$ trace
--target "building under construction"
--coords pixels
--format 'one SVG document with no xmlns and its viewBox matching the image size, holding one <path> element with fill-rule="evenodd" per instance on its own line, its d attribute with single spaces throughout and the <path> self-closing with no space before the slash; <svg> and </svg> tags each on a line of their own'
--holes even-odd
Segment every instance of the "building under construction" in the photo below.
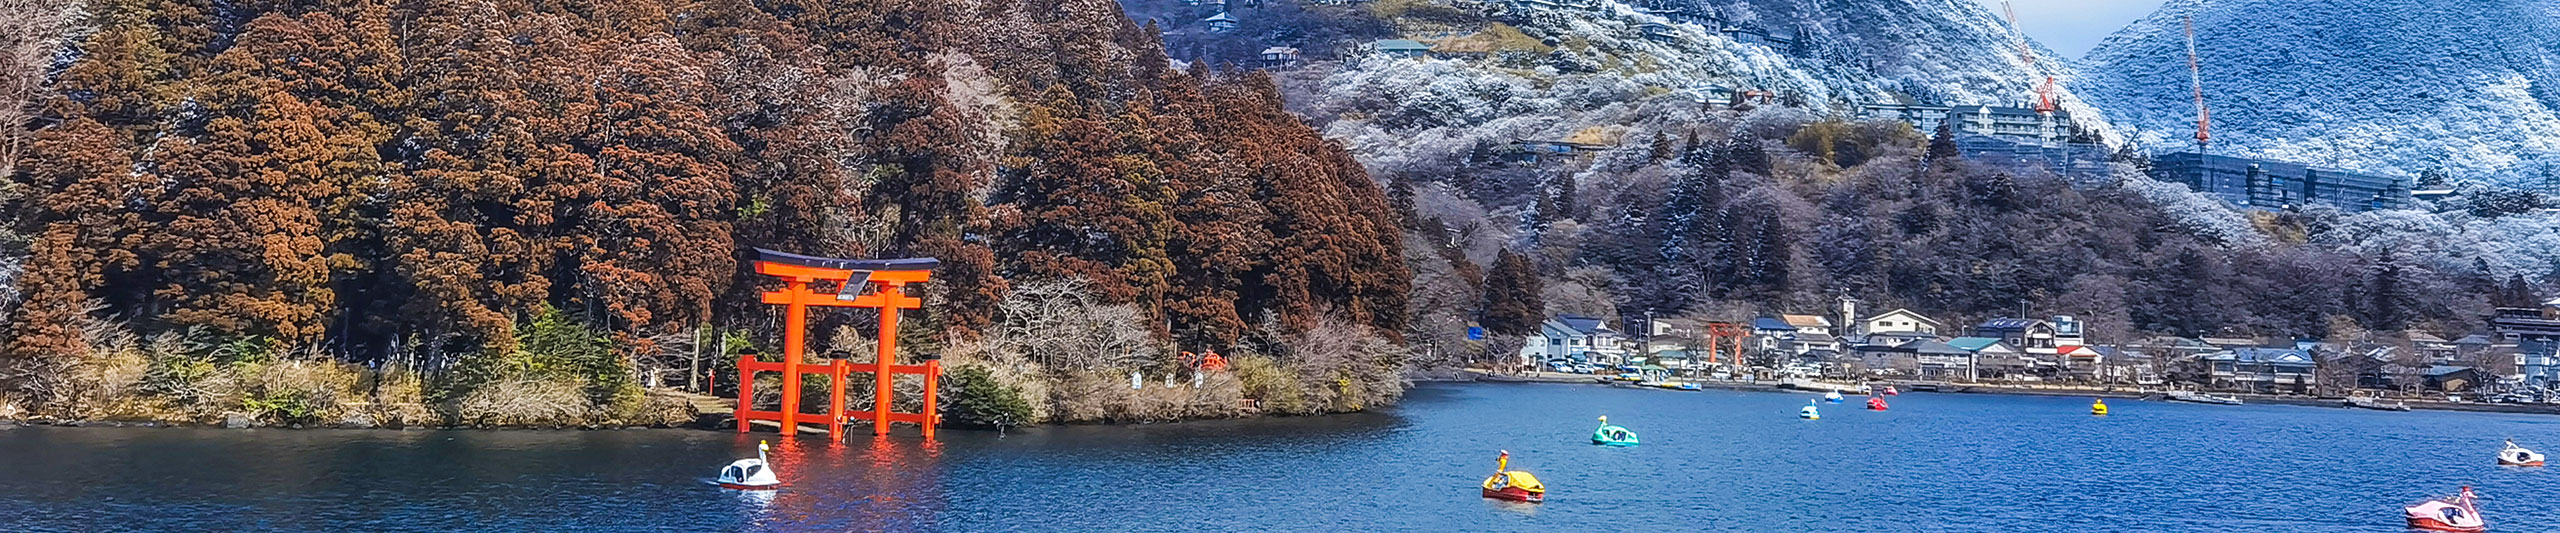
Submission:
<svg viewBox="0 0 2560 533">
<path fill-rule="evenodd" d="M 2216 195 L 2238 206 L 2275 210 L 2326 204 L 2347 212 L 2403 208 L 2410 205 L 2410 182 L 2402 178 L 2315 167 L 2287 162 L 2189 152 L 2154 154 L 2151 175 L 2156 180 L 2186 184 L 2196 191 Z"/>
</svg>

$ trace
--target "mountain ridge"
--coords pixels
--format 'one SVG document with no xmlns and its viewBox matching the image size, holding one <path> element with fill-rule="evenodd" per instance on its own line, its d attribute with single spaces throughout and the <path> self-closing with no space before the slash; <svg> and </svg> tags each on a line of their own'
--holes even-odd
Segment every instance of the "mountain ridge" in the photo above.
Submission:
<svg viewBox="0 0 2560 533">
<path fill-rule="evenodd" d="M 2560 86 L 2560 6 L 2474 0 L 2378 0 L 2290 2 L 2267 0 L 2175 0 L 2110 36 L 2081 61 L 2087 76 L 2076 80 L 2074 90 L 2105 111 L 2132 141 L 2154 150 L 2191 151 L 2194 114 L 2186 61 L 2184 17 L 2194 16 L 2204 95 L 2213 114 L 2213 152 L 2294 161 L 2351 170 L 2412 175 L 2435 170 L 2487 178 L 2508 185 L 2536 184 L 2560 170 Z"/>
</svg>

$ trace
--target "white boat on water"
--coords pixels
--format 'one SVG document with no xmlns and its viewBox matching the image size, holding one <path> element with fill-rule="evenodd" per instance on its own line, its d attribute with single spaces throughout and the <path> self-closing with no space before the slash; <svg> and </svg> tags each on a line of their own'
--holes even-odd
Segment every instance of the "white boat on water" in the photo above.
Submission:
<svg viewBox="0 0 2560 533">
<path fill-rule="evenodd" d="M 2545 458 L 2543 454 L 2516 445 L 2512 440 L 2508 440 L 2498 455 L 2498 463 L 2502 466 L 2519 466 L 2540 467 L 2545 465 Z"/>
<path fill-rule="evenodd" d="M 760 441 L 758 445 L 758 457 L 750 459 L 740 459 L 723 468 L 713 483 L 722 488 L 747 491 L 770 491 L 780 489 L 780 483 L 767 460 L 767 443 Z"/>
<path fill-rule="evenodd" d="M 2190 391 L 2172 391 L 2167 393 L 2167 398 L 2171 400 L 2198 403 L 2226 405 L 2240 405 L 2244 402 L 2238 398 L 2229 396 L 2218 396 Z"/>
<path fill-rule="evenodd" d="M 2413 409 L 2404 402 L 2384 402 L 2378 398 L 2365 396 L 2354 396 L 2346 399 L 2345 403 L 2351 407 L 2390 411 L 2409 411 Z"/>
</svg>

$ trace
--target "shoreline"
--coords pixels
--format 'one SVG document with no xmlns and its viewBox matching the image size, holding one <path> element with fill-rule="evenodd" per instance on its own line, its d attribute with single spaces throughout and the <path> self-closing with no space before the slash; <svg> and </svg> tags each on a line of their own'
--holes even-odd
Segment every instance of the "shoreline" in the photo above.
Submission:
<svg viewBox="0 0 2560 533">
<path fill-rule="evenodd" d="M 1900 381 L 1871 382 L 1895 386 L 1903 392 L 1924 392 L 1950 394 L 2087 397 L 2152 401 L 2175 401 L 2151 398 L 2164 395 L 2166 391 L 2114 388 L 2081 389 Z M 2560 404 L 2507 404 L 2394 399 L 2389 401 L 2406 403 L 2413 411 L 2438 411 L 2560 415 Z M 1499 374 L 1470 369 L 1466 373 L 1474 376 L 1477 383 L 1522 383 L 1612 386 L 1589 375 L 1534 372 L 1525 375 Z M 2241 393 L 2215 393 L 2239 398 L 2246 404 L 2359 409 L 2345 403 L 2345 398 L 2326 398 L 2306 396 Z M 1787 387 L 1784 383 L 1721 381 L 1687 381 L 1705 389 L 1756 392 L 1813 392 L 1808 389 Z"/>
</svg>

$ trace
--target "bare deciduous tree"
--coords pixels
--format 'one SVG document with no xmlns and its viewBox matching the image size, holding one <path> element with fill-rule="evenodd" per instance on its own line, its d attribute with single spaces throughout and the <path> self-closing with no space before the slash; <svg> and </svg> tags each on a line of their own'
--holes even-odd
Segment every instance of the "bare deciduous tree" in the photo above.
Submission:
<svg viewBox="0 0 2560 533">
<path fill-rule="evenodd" d="M 1018 355 L 1053 370 L 1104 370 L 1121 369 L 1145 363 L 1158 355 L 1157 345 L 1143 321 L 1146 316 L 1133 306 L 1100 303 L 1091 293 L 1082 279 L 1028 281 L 1016 284 L 998 307 L 1000 322 L 985 340 L 991 351 Z"/>
<path fill-rule="evenodd" d="M 46 84 L 47 74 L 66 42 L 79 34 L 87 19 L 81 0 L 0 0 L 0 176 L 11 176 L 33 133 L 29 129 L 36 97 Z"/>
</svg>

